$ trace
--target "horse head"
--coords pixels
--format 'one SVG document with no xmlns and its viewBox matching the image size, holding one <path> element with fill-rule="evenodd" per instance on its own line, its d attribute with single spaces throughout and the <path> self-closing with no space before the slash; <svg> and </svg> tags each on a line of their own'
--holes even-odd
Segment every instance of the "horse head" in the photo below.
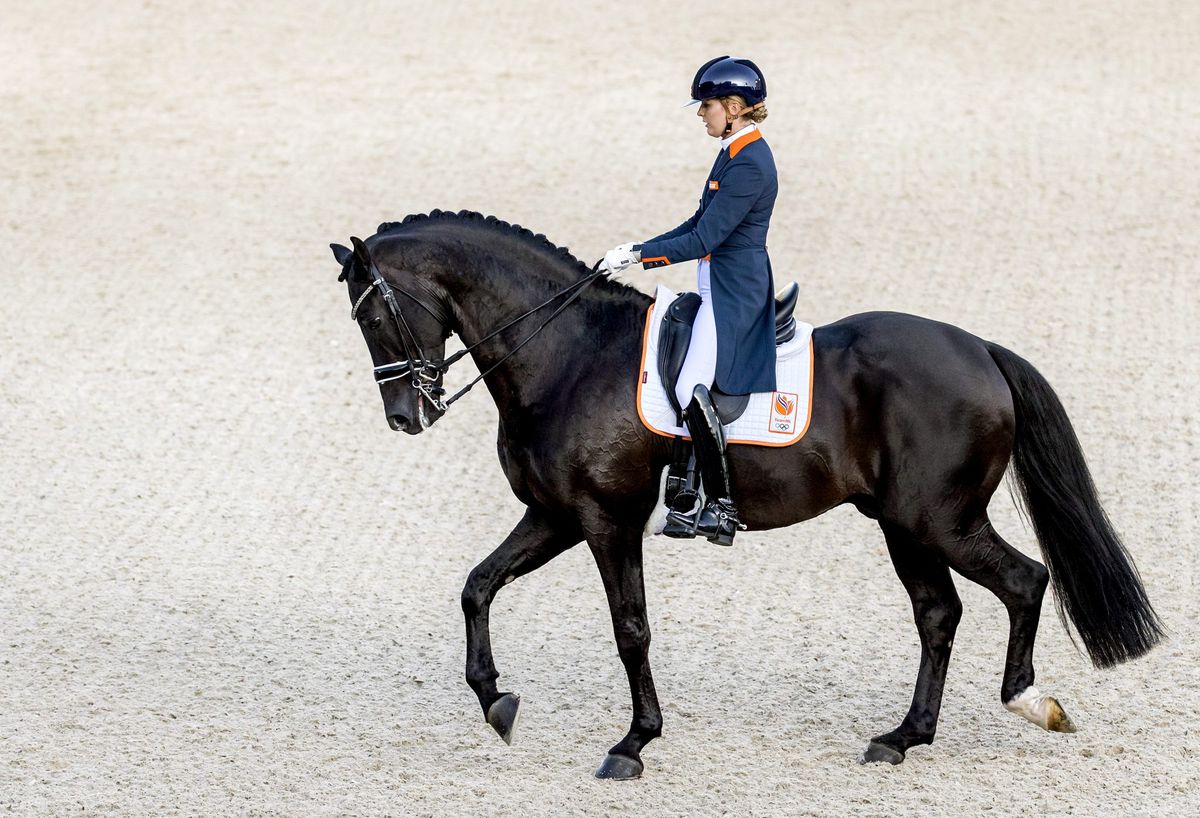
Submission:
<svg viewBox="0 0 1200 818">
<path fill-rule="evenodd" d="M 384 274 L 366 243 L 352 237 L 353 250 L 338 244 L 330 245 L 336 260 L 343 266 L 339 280 L 347 283 L 352 318 L 359 326 L 375 366 L 375 373 L 390 428 L 414 435 L 424 431 L 446 412 L 441 400 L 446 341 L 451 331 L 450 322 L 437 299 L 417 275 L 415 263 L 406 264 L 403 243 L 389 242 Z"/>
</svg>

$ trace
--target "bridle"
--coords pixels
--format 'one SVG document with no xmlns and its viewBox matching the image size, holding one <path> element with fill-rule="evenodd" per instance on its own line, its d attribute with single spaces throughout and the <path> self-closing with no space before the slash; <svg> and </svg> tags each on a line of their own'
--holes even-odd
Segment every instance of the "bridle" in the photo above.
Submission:
<svg viewBox="0 0 1200 818">
<path fill-rule="evenodd" d="M 351 319 L 357 321 L 357 312 L 372 292 L 378 290 L 382 296 L 399 334 L 405 359 L 374 367 L 374 375 L 377 385 L 409 377 L 412 386 L 440 412 L 445 412 L 450 405 L 461 397 L 542 331 L 548 324 L 573 302 L 597 279 L 608 274 L 599 269 L 602 260 L 596 262 L 590 274 L 561 290 L 539 305 L 512 319 L 474 343 L 440 362 L 429 359 L 408 324 L 394 294 L 398 291 L 429 313 L 444 328 L 450 323 L 445 316 L 410 293 L 389 283 L 372 260 L 368 268 L 372 281 L 354 303 L 351 313 Z M 456 393 L 444 401 L 439 397 L 447 391 L 435 382 L 456 362 L 480 345 L 550 304 L 567 293 L 572 293 L 548 318 L 511 350 Z"/>
<path fill-rule="evenodd" d="M 394 294 L 398 290 L 427 311 L 438 321 L 440 326 L 445 326 L 445 318 L 438 315 L 421 300 L 401 289 L 392 287 L 372 262 L 370 270 L 373 279 L 352 307 L 351 318 L 356 321 L 359 308 L 374 290 L 379 289 L 399 334 L 405 358 L 404 360 L 374 367 L 374 375 L 377 385 L 411 376 L 411 385 L 421 393 L 431 404 L 441 410 L 445 409 L 440 397 L 446 390 L 435 383 L 448 366 L 443 362 L 439 364 L 428 358 L 405 318 Z"/>
</svg>

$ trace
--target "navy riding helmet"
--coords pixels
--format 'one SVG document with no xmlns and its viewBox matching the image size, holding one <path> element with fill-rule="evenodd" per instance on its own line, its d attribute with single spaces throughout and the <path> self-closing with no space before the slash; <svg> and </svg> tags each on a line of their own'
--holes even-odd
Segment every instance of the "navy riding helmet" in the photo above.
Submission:
<svg viewBox="0 0 1200 818">
<path fill-rule="evenodd" d="M 741 96 L 748 106 L 754 106 L 764 101 L 767 93 L 765 78 L 761 70 L 749 59 L 722 56 L 709 61 L 699 68 L 693 80 L 691 88 L 692 99 L 687 105 L 696 104 L 704 100 L 734 94 Z"/>
</svg>

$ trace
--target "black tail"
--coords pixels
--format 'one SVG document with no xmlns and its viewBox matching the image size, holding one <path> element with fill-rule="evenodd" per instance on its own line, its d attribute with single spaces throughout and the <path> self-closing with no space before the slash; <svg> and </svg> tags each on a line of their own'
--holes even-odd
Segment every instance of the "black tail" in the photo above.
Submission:
<svg viewBox="0 0 1200 818">
<path fill-rule="evenodd" d="M 1080 444 L 1062 405 L 1049 383 L 1030 363 L 1003 347 L 988 343 L 989 351 L 1009 385 L 1015 406 L 1016 434 L 1012 465 L 1051 577 L 1060 619 L 1073 622 L 1093 663 L 1099 667 L 1107 667 L 1144 655 L 1164 636 L 1163 626 L 1152 607 L 1134 565 L 1099 502 Z"/>
</svg>

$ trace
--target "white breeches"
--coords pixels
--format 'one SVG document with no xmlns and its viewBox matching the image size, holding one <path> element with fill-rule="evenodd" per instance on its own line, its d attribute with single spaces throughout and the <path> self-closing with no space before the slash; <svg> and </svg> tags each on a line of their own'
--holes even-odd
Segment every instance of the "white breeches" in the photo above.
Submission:
<svg viewBox="0 0 1200 818">
<path fill-rule="evenodd" d="M 709 261 L 699 260 L 697 270 L 697 286 L 702 302 L 696 317 L 687 354 L 676 385 L 676 396 L 681 407 L 686 408 L 691 401 L 694 388 L 698 383 L 711 388 L 714 380 L 717 357 L 717 336 L 711 298 Z"/>
</svg>

